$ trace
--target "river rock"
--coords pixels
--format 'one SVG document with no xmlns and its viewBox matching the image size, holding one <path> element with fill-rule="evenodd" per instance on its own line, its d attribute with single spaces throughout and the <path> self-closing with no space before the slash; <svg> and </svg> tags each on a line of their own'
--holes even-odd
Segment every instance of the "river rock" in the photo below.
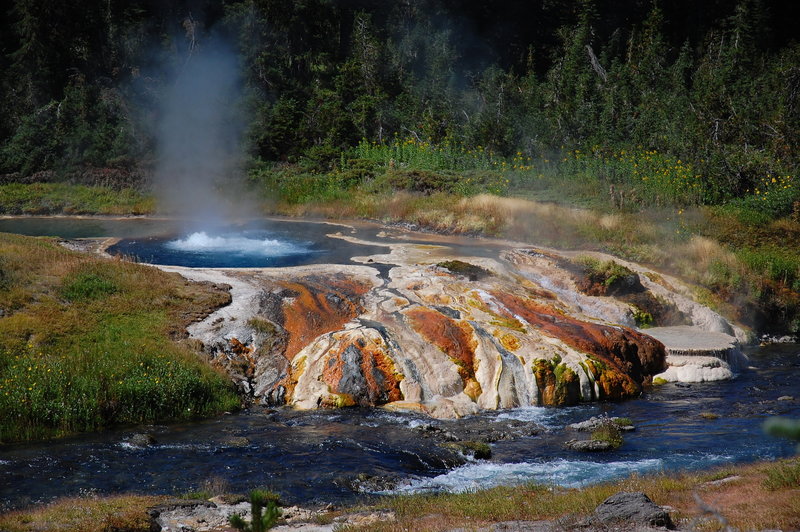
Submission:
<svg viewBox="0 0 800 532">
<path fill-rule="evenodd" d="M 221 444 L 226 447 L 243 448 L 248 446 L 252 443 L 247 437 L 239 436 L 230 436 L 225 438 L 221 442 Z"/>
<path fill-rule="evenodd" d="M 156 444 L 157 442 L 156 438 L 152 434 L 148 433 L 134 433 L 125 440 L 125 444 L 126 443 L 132 446 L 139 447 L 147 447 Z"/>
<path fill-rule="evenodd" d="M 444 448 L 455 451 L 470 458 L 477 459 L 487 459 L 491 458 L 491 447 L 487 444 L 482 442 L 468 441 L 461 441 L 457 442 L 453 442 L 445 443 L 441 445 Z"/>
<path fill-rule="evenodd" d="M 635 430 L 635 426 L 623 422 L 623 418 L 615 417 L 596 416 L 584 421 L 567 425 L 567 429 L 579 431 L 592 431 L 607 423 L 613 423 L 621 431 L 631 431 Z"/>
<path fill-rule="evenodd" d="M 603 440 L 573 440 L 568 441 L 564 444 L 566 448 L 577 451 L 586 452 L 602 452 L 614 450 L 618 447 L 611 442 Z"/>
<path fill-rule="evenodd" d="M 660 527 L 673 528 L 672 520 L 668 512 L 656 504 L 645 494 L 641 492 L 620 492 L 608 498 L 595 509 L 593 520 L 600 523 L 610 523 L 621 522 L 650 527 Z"/>
</svg>

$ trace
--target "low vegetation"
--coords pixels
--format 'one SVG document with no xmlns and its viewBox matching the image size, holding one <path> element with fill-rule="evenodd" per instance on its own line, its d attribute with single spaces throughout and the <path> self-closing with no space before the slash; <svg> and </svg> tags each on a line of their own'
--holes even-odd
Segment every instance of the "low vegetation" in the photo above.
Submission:
<svg viewBox="0 0 800 532">
<path fill-rule="evenodd" d="M 621 426 L 611 420 L 603 423 L 591 432 L 591 440 L 595 441 L 608 443 L 612 449 L 616 449 L 622 446 L 624 442 L 622 437 Z"/>
<path fill-rule="evenodd" d="M 5 214 L 28 215 L 68 214 L 76 215 L 83 214 L 99 214 L 110 215 L 145 214 L 153 212 L 155 208 L 154 196 L 129 188 L 117 189 L 109 187 L 77 185 L 62 183 L 35 183 L 29 184 L 13 183 L 0 185 L 0 212 Z"/>
<path fill-rule="evenodd" d="M 796 529 L 800 524 L 800 502 L 797 472 L 800 468 L 800 458 L 741 466 L 730 466 L 706 472 L 634 476 L 619 481 L 576 489 L 537 485 L 498 488 L 459 494 L 427 494 L 387 497 L 370 507 L 360 507 L 353 510 L 385 509 L 395 513 L 396 521 L 386 520 L 361 527 L 345 527 L 343 531 L 392 532 L 406 530 L 444 531 L 459 528 L 472 529 L 503 521 L 561 519 L 567 527 L 591 514 L 604 499 L 620 491 L 644 491 L 656 504 L 670 506 L 673 519 L 680 527 L 705 530 L 723 530 L 722 519 L 737 530 Z M 147 508 L 163 502 L 167 497 L 121 496 L 62 499 L 46 506 L 10 512 L 0 516 L 0 529 L 12 532 L 31 532 L 43 530 L 75 531 L 124 530 L 140 532 L 148 531 Z M 790 480 L 773 483 L 773 477 Z M 329 516 L 322 515 L 317 520 L 322 521 Z M 346 513 L 351 510 L 343 509 L 336 513 Z"/>
<path fill-rule="evenodd" d="M 179 340 L 187 322 L 228 301 L 229 294 L 209 286 L 190 284 L 179 276 L 148 267 L 117 260 L 109 260 L 69 251 L 52 240 L 0 234 L 0 276 L 6 285 L 0 292 L 0 442 L 7 442 L 51 437 L 75 432 L 95 430 L 112 424 L 195 418 L 237 408 L 239 400 L 224 376 L 212 369 Z"/>
</svg>

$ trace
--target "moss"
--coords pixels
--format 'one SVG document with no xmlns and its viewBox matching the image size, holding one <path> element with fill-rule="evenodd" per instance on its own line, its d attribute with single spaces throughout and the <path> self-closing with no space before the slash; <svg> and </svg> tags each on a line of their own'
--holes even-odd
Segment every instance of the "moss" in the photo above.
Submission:
<svg viewBox="0 0 800 532">
<path fill-rule="evenodd" d="M 356 402 L 352 395 L 343 393 L 331 393 L 323 399 L 321 406 L 325 408 L 343 408 L 355 406 Z"/>
<path fill-rule="evenodd" d="M 593 441 L 609 442 L 615 450 L 623 445 L 623 438 L 619 427 L 616 423 L 610 422 L 602 424 L 592 432 L 591 437 Z"/>
<path fill-rule="evenodd" d="M 491 271 L 469 263 L 458 260 L 451 260 L 437 263 L 438 267 L 445 269 L 454 274 L 467 277 L 471 281 L 475 281 L 494 275 Z"/>
<path fill-rule="evenodd" d="M 254 317 L 248 320 L 247 325 L 256 332 L 268 336 L 272 336 L 277 333 L 277 329 L 275 325 L 270 321 L 262 318 Z"/>
<path fill-rule="evenodd" d="M 487 443 L 472 441 L 461 441 L 457 442 L 448 442 L 441 445 L 443 447 L 477 459 L 487 459 L 491 458 L 491 448 Z"/>
<path fill-rule="evenodd" d="M 580 380 L 577 374 L 565 364 L 560 363 L 561 358 L 557 356 L 551 360 L 543 359 L 537 359 L 532 362 L 532 369 L 537 385 L 539 405 L 570 405 L 577 404 L 580 400 Z"/>
<path fill-rule="evenodd" d="M 578 289 L 585 294 L 595 296 L 613 296 L 617 297 L 645 293 L 646 289 L 642 284 L 637 273 L 611 260 L 603 262 L 591 257 L 582 256 L 576 258 L 573 262 L 565 264 L 572 272 Z"/>
<path fill-rule="evenodd" d="M 668 383 L 669 381 L 661 377 L 657 377 L 653 379 L 653 384 L 656 385 L 663 385 Z"/>
<path fill-rule="evenodd" d="M 616 418 L 612 421 L 619 427 L 632 427 L 633 423 L 631 419 L 626 417 L 618 417 L 620 418 Z"/>
<path fill-rule="evenodd" d="M 636 323 L 637 327 L 644 328 L 652 326 L 654 321 L 653 315 L 649 312 L 645 311 L 634 305 L 631 305 L 631 309 L 635 323 Z"/>
</svg>

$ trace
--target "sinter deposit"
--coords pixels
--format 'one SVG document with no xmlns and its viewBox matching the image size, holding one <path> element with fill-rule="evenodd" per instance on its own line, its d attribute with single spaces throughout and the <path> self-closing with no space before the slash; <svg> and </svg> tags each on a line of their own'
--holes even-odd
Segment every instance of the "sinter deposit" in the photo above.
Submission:
<svg viewBox="0 0 800 532">
<path fill-rule="evenodd" d="M 688 289 L 674 279 L 657 276 L 633 264 L 625 263 L 637 280 L 634 306 L 624 296 L 590 295 L 580 287 L 570 257 L 551 251 L 511 248 L 494 257 L 451 257 L 449 248 L 434 245 L 392 244 L 390 253 L 356 259 L 364 265 L 315 265 L 290 268 L 226 270 L 162 267 L 193 279 L 229 283 L 233 302 L 188 329 L 191 336 L 202 342 L 213 363 L 225 369 L 256 403 L 287 404 L 304 409 L 358 405 L 420 410 L 436 417 L 458 417 L 483 410 L 532 405 L 568 405 L 588 401 L 635 397 L 656 374 L 671 379 L 697 380 L 697 376 L 682 373 L 684 352 L 671 352 L 678 339 L 711 331 L 735 343 L 736 329 L 717 314 L 691 300 Z M 691 326 L 680 329 L 687 334 L 652 336 L 636 329 L 635 315 L 647 301 L 654 301 Z M 701 378 L 722 378 L 711 367 Z"/>
</svg>

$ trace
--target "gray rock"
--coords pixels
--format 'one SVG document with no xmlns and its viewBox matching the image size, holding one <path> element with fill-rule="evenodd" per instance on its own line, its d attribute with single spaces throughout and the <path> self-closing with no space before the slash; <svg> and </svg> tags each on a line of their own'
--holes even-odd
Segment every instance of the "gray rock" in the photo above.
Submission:
<svg viewBox="0 0 800 532">
<path fill-rule="evenodd" d="M 600 440 L 570 440 L 565 443 L 565 445 L 568 449 L 586 452 L 601 452 L 613 450 L 617 447 L 612 442 Z"/>
<path fill-rule="evenodd" d="M 135 433 L 125 440 L 125 442 L 132 446 L 141 447 L 146 447 L 157 443 L 156 438 L 152 434 L 146 433 Z"/>
<path fill-rule="evenodd" d="M 216 508 L 215 504 L 209 501 L 175 499 L 163 504 L 147 509 L 150 519 L 150 532 L 163 532 L 165 529 L 171 532 L 181 530 L 186 528 L 185 523 L 181 523 L 182 519 L 173 517 L 176 515 L 181 516 L 191 516 L 199 512 L 205 512 Z"/>
<path fill-rule="evenodd" d="M 673 524 L 668 512 L 656 504 L 645 494 L 641 492 L 620 492 L 608 498 L 596 508 L 593 517 L 596 522 L 607 523 L 619 521 L 637 525 L 673 528 Z"/>
<path fill-rule="evenodd" d="M 580 422 L 567 425 L 566 429 L 580 431 L 592 431 L 607 423 L 614 423 L 620 431 L 631 431 L 636 429 L 633 425 L 624 425 L 619 422 L 623 419 L 618 417 L 595 416 L 587 420 Z"/>
</svg>

